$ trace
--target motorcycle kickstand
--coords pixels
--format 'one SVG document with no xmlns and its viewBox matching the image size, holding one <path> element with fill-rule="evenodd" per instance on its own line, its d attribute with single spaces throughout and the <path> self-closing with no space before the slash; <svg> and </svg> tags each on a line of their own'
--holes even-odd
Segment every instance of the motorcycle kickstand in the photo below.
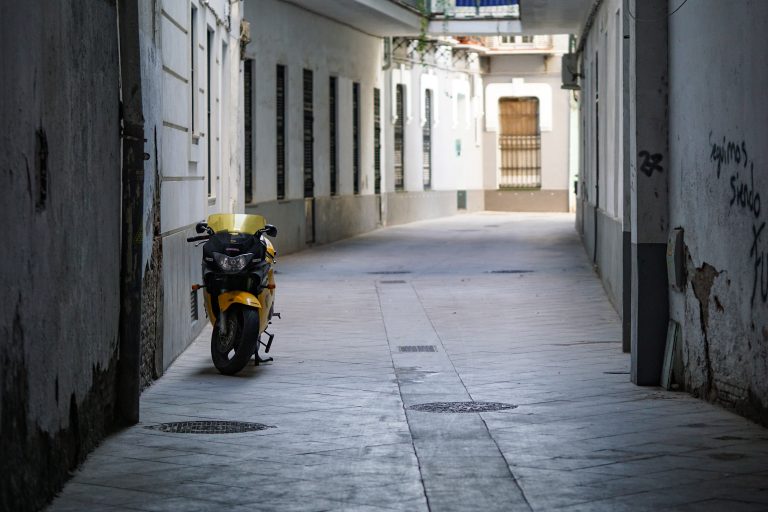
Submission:
<svg viewBox="0 0 768 512">
<path fill-rule="evenodd" d="M 268 333 L 265 329 L 264 334 L 267 334 L 269 338 L 267 343 L 262 342 L 260 338 L 258 344 L 265 346 L 265 353 L 269 353 L 273 339 L 274 339 L 274 334 Z M 273 357 L 263 358 L 260 357 L 257 349 L 255 356 L 255 366 L 258 366 L 260 363 L 273 362 Z"/>
</svg>

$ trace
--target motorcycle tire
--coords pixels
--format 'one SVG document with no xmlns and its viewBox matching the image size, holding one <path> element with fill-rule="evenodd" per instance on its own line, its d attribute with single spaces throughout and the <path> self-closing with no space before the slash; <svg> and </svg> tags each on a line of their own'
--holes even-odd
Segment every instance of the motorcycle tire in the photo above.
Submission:
<svg viewBox="0 0 768 512">
<path fill-rule="evenodd" d="M 226 315 L 227 328 L 224 336 L 220 335 L 219 321 L 214 327 L 211 339 L 211 355 L 214 365 L 219 372 L 225 375 L 234 375 L 245 367 L 256 350 L 258 342 L 259 330 L 259 317 L 258 310 L 236 305 L 230 308 Z"/>
</svg>

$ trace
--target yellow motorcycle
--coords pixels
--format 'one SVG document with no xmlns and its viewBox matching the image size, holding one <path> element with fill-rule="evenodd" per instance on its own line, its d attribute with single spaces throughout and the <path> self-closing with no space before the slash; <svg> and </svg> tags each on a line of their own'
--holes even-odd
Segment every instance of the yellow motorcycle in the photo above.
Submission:
<svg viewBox="0 0 768 512">
<path fill-rule="evenodd" d="M 260 345 L 265 346 L 265 353 L 269 353 L 274 335 L 265 331 L 272 317 L 280 317 L 273 309 L 275 291 L 274 268 L 276 261 L 276 252 L 270 240 L 266 236 L 275 237 L 278 229 L 259 215 L 233 214 L 212 214 L 207 220 L 197 224 L 195 231 L 201 235 L 187 238 L 188 242 L 204 242 L 202 266 L 203 285 L 193 285 L 193 290 L 203 288 L 205 308 L 213 327 L 211 342 L 211 354 L 214 365 L 223 374 L 232 375 L 243 369 L 254 354 L 256 364 L 273 360 L 260 358 L 258 351 Z M 261 338 L 265 333 L 269 337 L 265 343 Z"/>
</svg>

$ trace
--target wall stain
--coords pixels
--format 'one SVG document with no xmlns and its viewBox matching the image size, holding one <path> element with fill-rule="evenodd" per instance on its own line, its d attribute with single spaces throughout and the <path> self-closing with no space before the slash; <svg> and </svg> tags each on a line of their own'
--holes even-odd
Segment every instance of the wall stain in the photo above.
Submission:
<svg viewBox="0 0 768 512">
<path fill-rule="evenodd" d="M 0 469 L 0 510 L 27 511 L 41 510 L 63 486 L 71 473 L 113 428 L 117 351 L 116 347 L 106 367 L 92 366 L 92 383 L 87 393 L 78 400 L 73 392 L 69 399 L 69 425 L 55 433 L 45 432 L 27 417 L 29 398 L 29 378 L 37 369 L 27 368 L 24 356 L 25 341 L 29 338 L 22 315 L 23 309 L 22 296 L 19 292 L 10 332 L 4 331 L 11 338 L 0 356 L 0 363 L 4 371 L 0 381 L 3 413 L 0 419 Z M 116 341 L 112 340 L 113 346 L 117 346 Z"/>
</svg>

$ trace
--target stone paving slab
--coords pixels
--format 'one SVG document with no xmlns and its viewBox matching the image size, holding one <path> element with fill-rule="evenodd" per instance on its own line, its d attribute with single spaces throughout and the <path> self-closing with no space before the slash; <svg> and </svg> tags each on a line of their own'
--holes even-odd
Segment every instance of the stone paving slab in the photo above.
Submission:
<svg viewBox="0 0 768 512">
<path fill-rule="evenodd" d="M 88 510 L 182 511 L 215 510 L 313 511 L 618 510 L 768 510 L 768 429 L 682 393 L 636 387 L 629 382 L 629 357 L 621 352 L 619 321 L 581 247 L 570 215 L 482 213 L 390 228 L 279 259 L 277 306 L 284 316 L 274 324 L 273 364 L 247 368 L 237 377 L 220 376 L 212 367 L 209 354 L 210 326 L 142 397 L 140 424 L 110 437 L 88 459 L 48 510 L 56 512 Z M 144 428 L 164 422 L 207 419 L 258 422 L 275 427 L 248 433 L 217 435 L 170 434 Z M 410 405 L 437 401 L 482 401 L 511 403 L 519 407 L 495 412 L 447 414 L 409 410 Z M 401 345 L 433 345 L 436 352 L 400 352 Z"/>
</svg>

